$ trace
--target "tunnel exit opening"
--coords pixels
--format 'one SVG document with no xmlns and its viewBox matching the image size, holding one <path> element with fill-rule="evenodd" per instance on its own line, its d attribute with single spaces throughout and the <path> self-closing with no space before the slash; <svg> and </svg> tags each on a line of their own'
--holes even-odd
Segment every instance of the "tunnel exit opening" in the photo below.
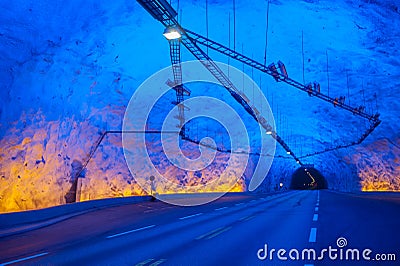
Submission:
<svg viewBox="0 0 400 266">
<path fill-rule="evenodd" d="M 300 190 L 305 190 L 326 189 L 328 188 L 327 182 L 325 178 L 317 169 L 313 168 L 314 167 L 310 168 L 301 167 L 294 172 L 292 176 L 290 187 L 291 189 Z"/>
</svg>

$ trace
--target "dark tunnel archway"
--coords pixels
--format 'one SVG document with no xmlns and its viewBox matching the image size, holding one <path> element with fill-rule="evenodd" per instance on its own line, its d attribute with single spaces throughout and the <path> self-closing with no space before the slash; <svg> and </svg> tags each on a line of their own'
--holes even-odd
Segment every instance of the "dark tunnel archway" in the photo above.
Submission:
<svg viewBox="0 0 400 266">
<path fill-rule="evenodd" d="M 315 189 L 327 189 L 328 185 L 326 180 L 324 176 L 317 170 L 314 168 L 309 168 L 301 167 L 294 172 L 292 176 L 290 187 L 292 189 L 302 190 Z"/>
</svg>

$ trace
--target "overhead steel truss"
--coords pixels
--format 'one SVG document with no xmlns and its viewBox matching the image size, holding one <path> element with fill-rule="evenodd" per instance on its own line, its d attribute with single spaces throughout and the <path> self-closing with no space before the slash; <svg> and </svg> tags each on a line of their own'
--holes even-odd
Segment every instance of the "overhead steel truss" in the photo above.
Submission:
<svg viewBox="0 0 400 266">
<path fill-rule="evenodd" d="M 290 78 L 285 70 L 282 71 L 282 65 L 278 63 L 278 68 L 273 64 L 266 66 L 221 44 L 218 43 L 191 31 L 187 29 L 184 30 L 192 40 L 207 47 L 223 54 L 229 57 L 237 60 L 249 66 L 259 70 L 273 77 L 277 81 L 286 83 L 309 94 L 310 96 L 314 96 L 327 102 L 332 103 L 336 107 L 344 109 L 351 112 L 355 115 L 362 117 L 374 122 L 379 120 L 379 115 L 377 114 L 372 115 L 365 112 L 364 108 L 357 107 L 353 107 L 338 99 L 329 96 L 322 93 L 313 85 L 310 88 L 310 84 L 305 85 L 295 80 Z M 281 71 L 278 71 L 279 68 Z"/>
<path fill-rule="evenodd" d="M 344 98 L 334 98 L 320 92 L 320 84 L 313 84 L 310 83 L 306 85 L 292 79 L 288 75 L 285 67 L 282 62 L 278 61 L 278 68 L 273 64 L 266 66 L 256 61 L 225 46 L 207 38 L 187 29 L 184 30 L 192 40 L 207 47 L 254 68 L 271 76 L 278 82 L 284 82 L 292 86 L 305 92 L 310 96 L 314 96 L 327 102 L 332 103 L 334 107 L 338 107 L 351 112 L 352 114 L 369 120 L 370 124 L 363 134 L 359 138 L 358 140 L 350 143 L 337 146 L 305 155 L 299 158 L 303 158 L 312 156 L 339 149 L 347 148 L 356 145 L 360 144 L 380 125 L 381 121 L 379 118 L 379 113 L 371 114 L 367 113 L 364 106 L 353 107 L 345 103 Z"/>
<path fill-rule="evenodd" d="M 237 60 L 261 71 L 271 76 L 277 81 L 282 81 L 307 93 L 325 101 L 332 103 L 336 106 L 349 111 L 356 115 L 360 116 L 367 119 L 371 122 L 371 126 L 358 141 L 360 143 L 380 124 L 379 114 L 371 115 L 365 112 L 363 108 L 355 108 L 340 101 L 336 98 L 332 98 L 320 92 L 319 85 L 304 85 L 288 77 L 284 65 L 278 64 L 279 72 L 274 63 L 268 66 L 268 67 L 220 44 L 193 32 L 185 29 L 181 27 L 176 18 L 177 13 L 166 0 L 137 0 L 152 16 L 166 27 L 174 27 L 179 30 L 181 37 L 179 40 L 170 41 L 170 50 L 174 76 L 174 88 L 177 93 L 177 105 L 182 102 L 185 89 L 181 89 L 177 84 L 181 84 L 182 78 L 180 63 L 180 56 L 179 41 L 207 68 L 210 72 L 228 91 L 237 102 L 242 105 L 245 110 L 265 129 L 272 132 L 271 136 L 277 141 L 296 162 L 303 166 L 303 164 L 300 160 L 279 135 L 274 131 L 268 122 L 258 111 L 254 106 L 250 106 L 247 100 L 241 94 L 226 75 L 198 45 L 201 44 Z M 181 127 L 184 120 L 184 105 L 179 110 L 179 119 Z"/>
<path fill-rule="evenodd" d="M 153 17 L 159 21 L 166 27 L 174 26 L 179 30 L 182 36 L 180 40 L 185 47 L 207 68 L 210 72 L 229 92 L 238 103 L 242 105 L 247 112 L 265 129 L 272 132 L 271 136 L 295 159 L 298 164 L 303 165 L 300 160 L 279 135 L 273 130 L 271 125 L 268 122 L 255 108 L 250 106 L 227 76 L 224 73 L 203 50 L 199 48 L 197 44 L 191 39 L 175 18 L 176 13 L 167 1 L 163 0 L 137 0 Z M 172 58 L 176 56 L 171 56 Z"/>
<path fill-rule="evenodd" d="M 172 102 L 177 105 L 178 109 L 178 116 L 176 117 L 179 121 L 179 125 L 177 127 L 181 129 L 180 134 L 183 138 L 187 138 L 186 134 L 185 123 L 184 113 L 185 107 L 183 102 L 184 100 L 184 96 L 190 96 L 190 90 L 185 87 L 182 83 L 182 75 L 181 60 L 180 56 L 181 54 L 180 49 L 180 45 L 181 45 L 179 40 L 169 40 L 170 50 L 170 54 L 173 72 L 174 78 L 174 83 L 168 82 L 167 85 L 171 86 L 176 92 L 176 102 Z"/>
</svg>

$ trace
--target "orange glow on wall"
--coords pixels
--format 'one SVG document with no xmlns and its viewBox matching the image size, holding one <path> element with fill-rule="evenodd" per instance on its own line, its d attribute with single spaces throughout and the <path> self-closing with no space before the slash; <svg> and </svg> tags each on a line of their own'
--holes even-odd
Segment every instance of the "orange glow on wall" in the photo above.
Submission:
<svg viewBox="0 0 400 266">
<path fill-rule="evenodd" d="M 400 167 L 398 163 L 400 159 L 400 150 L 394 145 L 385 139 L 382 139 L 374 142 L 365 147 L 358 147 L 357 150 L 358 153 L 352 156 L 352 160 L 357 167 L 362 191 L 389 191 L 396 192 L 400 191 Z"/>
<path fill-rule="evenodd" d="M 21 133 L 16 127 L 9 130 L 8 134 L 0 140 L 0 212 L 6 212 L 36 209 L 65 204 L 70 191 L 75 181 L 76 164 L 83 165 L 91 149 L 99 136 L 99 129 L 88 122 L 78 122 L 71 118 L 61 121 L 45 121 L 43 115 L 39 112 L 32 118 L 38 122 L 26 127 Z M 127 167 L 123 153 L 120 134 L 111 134 L 106 137 L 77 180 L 78 199 L 82 201 L 106 198 L 145 195 L 146 193 L 135 181 Z M 218 181 L 218 176 L 223 170 L 223 163 L 229 155 L 221 154 L 217 157 L 216 167 L 211 170 L 205 170 L 200 180 L 192 173 L 186 173 L 184 180 L 186 185 L 195 185 L 212 180 Z M 245 181 L 241 179 L 232 187 L 223 183 L 217 182 L 210 188 L 200 191 L 203 192 L 240 192 L 246 190 Z M 166 178 L 184 182 L 176 176 L 184 176 L 179 171 L 163 163 L 160 170 Z M 164 194 L 181 193 L 159 185 L 156 193 Z M 100 111 L 94 110 L 99 120 L 104 120 L 104 113 L 113 113 L 106 110 Z M 113 108 L 114 114 L 118 115 L 118 108 Z M 155 151 L 152 156 L 156 156 L 159 151 Z M 188 150 L 197 150 L 192 147 Z M 252 166 L 250 162 L 250 171 Z"/>
</svg>

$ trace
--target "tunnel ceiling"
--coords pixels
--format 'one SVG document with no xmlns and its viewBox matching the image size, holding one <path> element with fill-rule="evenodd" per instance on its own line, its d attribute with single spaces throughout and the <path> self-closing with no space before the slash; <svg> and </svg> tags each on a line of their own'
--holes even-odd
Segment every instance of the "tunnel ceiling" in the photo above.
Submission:
<svg viewBox="0 0 400 266">
<path fill-rule="evenodd" d="M 69 181 L 72 160 L 83 161 L 102 131 L 109 129 L 120 129 L 124 111 L 133 92 L 148 76 L 170 64 L 168 44 L 162 35 L 164 29 L 136 1 L 118 0 L 110 2 L 98 1 L 17 1 L 1 2 L 0 32 L 1 124 L 0 156 L 2 205 L 12 204 L 16 209 L 16 203 L 5 203 L 5 199 L 19 197 L 29 201 L 31 194 L 41 195 L 36 203 L 30 202 L 28 207 L 39 206 L 58 185 L 67 191 L 69 185 L 59 185 Z M 266 63 L 281 61 L 285 63 L 289 76 L 303 82 L 303 53 L 304 55 L 304 83 L 318 81 L 321 85 L 321 92 L 334 97 L 346 96 L 346 101 L 354 106 L 365 105 L 369 113 L 380 112 L 383 123 L 360 145 L 302 159 L 305 163 L 312 164 L 328 179 L 329 186 L 345 190 L 398 190 L 400 185 L 400 145 L 398 120 L 400 84 L 399 38 L 397 33 L 400 26 L 399 5 L 397 1 L 319 1 L 272 1 L 269 8 L 269 24 Z M 244 71 L 260 85 L 274 113 L 277 130 L 299 157 L 357 140 L 368 125 L 366 121 L 285 84 L 276 82 L 270 77 L 230 60 L 230 64 Z M 235 24 L 236 31 L 234 35 L 232 1 L 209 1 L 208 16 L 209 30 L 206 29 L 205 4 L 201 1 L 180 1 L 178 19 L 183 26 L 239 51 L 260 62 L 264 62 L 267 1 L 245 2 L 236 3 Z M 111 181 L 116 176 L 127 174 L 127 169 L 117 170 L 108 161 L 105 165 L 99 154 L 94 160 L 96 167 L 87 173 L 104 175 L 102 191 L 129 181 L 124 179 Z M 286 181 L 297 167 L 293 161 L 276 157 L 272 170 L 275 177 L 283 169 L 288 173 Z M 194 90 L 194 94 L 203 94 L 218 97 L 235 106 L 234 100 L 226 93 L 207 87 L 202 91 Z M 229 63 L 227 58 L 211 51 L 210 55 L 214 60 Z M 237 107 L 253 131 L 254 125 L 244 111 Z M 208 130 L 208 123 L 199 123 L 195 128 L 201 132 Z M 186 51 L 182 51 L 183 60 L 195 59 Z M 106 140 L 113 145 L 119 141 L 117 136 Z M 107 152 L 115 156 L 121 151 L 111 148 Z M 285 156 L 285 151 L 278 147 L 276 155 Z M 59 202 L 59 196 L 51 196 L 48 201 Z M 177 8 L 178 1 L 172 1 L 172 7 Z M 98 186 L 89 182 L 88 189 Z M 257 150 L 257 140 L 252 147 Z M 128 193 L 123 188 L 118 193 Z M 154 124 L 159 121 L 155 115 Z"/>
</svg>

